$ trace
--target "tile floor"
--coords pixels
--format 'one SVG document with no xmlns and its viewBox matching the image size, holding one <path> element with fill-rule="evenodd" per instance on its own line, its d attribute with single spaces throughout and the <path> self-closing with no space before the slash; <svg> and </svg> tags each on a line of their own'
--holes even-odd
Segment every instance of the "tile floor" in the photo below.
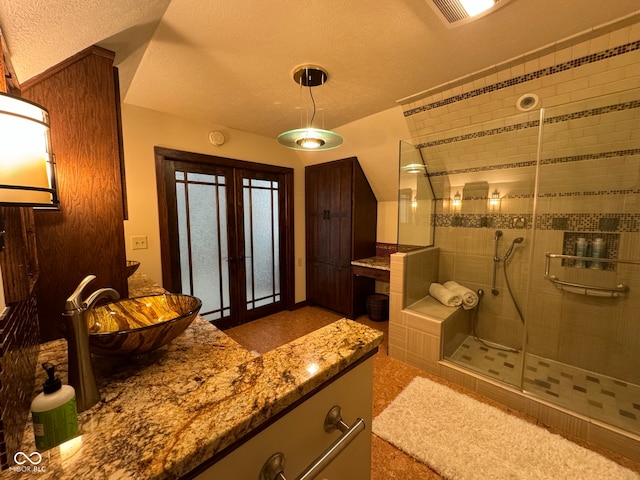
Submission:
<svg viewBox="0 0 640 480">
<path fill-rule="evenodd" d="M 526 355 L 523 386 L 524 390 L 534 394 L 543 399 L 636 434 L 640 436 L 640 386 L 621 381 L 601 374 L 591 372 L 533 355 Z M 448 360 L 477 372 L 520 388 L 520 379 L 522 367 L 522 353 L 506 352 L 480 344 L 473 336 L 468 336 Z"/>
<path fill-rule="evenodd" d="M 341 318 L 341 315 L 316 307 L 305 307 L 291 312 L 282 312 L 224 331 L 247 349 L 263 353 Z M 373 416 L 379 415 L 415 376 L 421 376 L 446 385 L 453 389 L 513 414 L 527 421 L 534 421 L 519 412 L 511 411 L 499 404 L 425 372 L 405 364 L 388 356 L 386 338 L 388 331 L 388 322 L 372 322 L 367 316 L 361 316 L 357 321 L 382 331 L 385 335 L 385 339 L 374 358 Z M 423 464 L 414 460 L 404 453 L 372 434 L 372 459 L 371 480 L 437 480 L 443 478 Z M 583 446 L 595 450 L 611 459 L 640 474 L 640 465 L 616 454 L 592 446 L 578 441 Z"/>
</svg>

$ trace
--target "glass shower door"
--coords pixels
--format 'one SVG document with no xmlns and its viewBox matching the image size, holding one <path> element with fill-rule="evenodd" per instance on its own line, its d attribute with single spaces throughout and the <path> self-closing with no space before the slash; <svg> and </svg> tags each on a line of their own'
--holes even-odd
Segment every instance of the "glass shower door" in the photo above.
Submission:
<svg viewBox="0 0 640 480">
<path fill-rule="evenodd" d="M 640 427 L 640 326 L 637 313 L 640 306 L 640 163 L 640 90 L 632 90 L 545 109 L 541 145 L 534 250 L 532 254 L 532 279 L 528 312 L 523 389 L 540 397 L 590 417 L 638 434 Z"/>
</svg>

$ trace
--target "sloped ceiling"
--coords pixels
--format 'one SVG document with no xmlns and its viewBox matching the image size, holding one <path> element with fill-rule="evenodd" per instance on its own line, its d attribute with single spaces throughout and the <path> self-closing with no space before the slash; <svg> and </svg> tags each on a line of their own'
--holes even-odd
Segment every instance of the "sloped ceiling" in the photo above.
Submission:
<svg viewBox="0 0 640 480">
<path fill-rule="evenodd" d="M 288 128 L 299 128 L 310 107 L 310 98 L 291 80 L 294 67 L 304 64 L 320 65 L 329 72 L 329 81 L 318 94 L 320 126 L 332 129 L 397 105 L 397 100 L 504 61 L 639 10 L 638 0 L 513 0 L 498 10 L 470 24 L 453 28 L 446 27 L 425 0 L 143 0 L 0 0 L 0 24 L 17 78 L 21 83 L 94 43 L 116 51 L 116 65 L 120 67 L 122 95 L 124 102 L 197 120 L 209 122 L 273 138 Z"/>
</svg>

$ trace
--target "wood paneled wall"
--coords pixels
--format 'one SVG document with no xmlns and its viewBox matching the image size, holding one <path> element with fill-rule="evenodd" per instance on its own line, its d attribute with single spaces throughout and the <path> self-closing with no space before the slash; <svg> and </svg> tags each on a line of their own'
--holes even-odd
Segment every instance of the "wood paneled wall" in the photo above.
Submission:
<svg viewBox="0 0 640 480">
<path fill-rule="evenodd" d="M 38 306 L 42 341 L 60 338 L 61 317 L 66 299 L 86 275 L 93 274 L 98 277 L 90 286 L 88 293 L 100 287 L 113 287 L 124 297 L 128 295 L 123 220 L 123 202 L 118 137 L 116 86 L 113 73 L 113 52 L 97 47 L 91 47 L 21 85 L 22 97 L 33 101 L 47 108 L 50 115 L 52 147 L 56 156 L 60 207 L 59 211 L 35 211 L 35 219 L 39 269 Z"/>
</svg>

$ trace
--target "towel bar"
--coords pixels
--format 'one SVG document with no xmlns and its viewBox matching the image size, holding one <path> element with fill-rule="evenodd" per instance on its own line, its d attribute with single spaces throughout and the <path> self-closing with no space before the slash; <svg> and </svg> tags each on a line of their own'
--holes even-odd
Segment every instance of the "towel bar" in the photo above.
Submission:
<svg viewBox="0 0 640 480">
<path fill-rule="evenodd" d="M 590 285 L 586 285 L 562 281 L 554 275 L 546 275 L 545 278 L 551 282 L 560 290 L 589 296 L 606 297 L 616 298 L 628 292 L 630 288 L 626 285 L 620 284 L 614 287 L 602 287 Z"/>
<path fill-rule="evenodd" d="M 341 431 L 342 435 L 335 441 L 320 455 L 304 469 L 302 473 L 296 477 L 296 480 L 312 480 L 324 470 L 355 438 L 359 433 L 365 429 L 365 423 L 362 418 L 358 418 L 352 426 L 347 425 L 341 418 L 341 410 L 339 406 L 335 406 L 330 409 L 325 419 L 324 426 L 325 431 L 329 433 L 337 429 Z M 279 452 L 270 457 L 264 465 L 260 473 L 259 480 L 286 480 L 284 473 L 284 468 L 285 458 L 283 453 Z"/>
<path fill-rule="evenodd" d="M 615 263 L 640 265 L 640 260 L 611 259 L 595 257 L 587 257 L 549 253 L 545 253 L 546 259 L 544 278 L 550 281 L 559 289 L 567 292 L 591 296 L 616 298 L 630 291 L 627 285 L 620 284 L 614 287 L 603 287 L 591 285 L 587 285 L 563 281 L 556 276 L 550 274 L 550 261 L 552 258 L 590 260 L 606 263 Z"/>
</svg>

